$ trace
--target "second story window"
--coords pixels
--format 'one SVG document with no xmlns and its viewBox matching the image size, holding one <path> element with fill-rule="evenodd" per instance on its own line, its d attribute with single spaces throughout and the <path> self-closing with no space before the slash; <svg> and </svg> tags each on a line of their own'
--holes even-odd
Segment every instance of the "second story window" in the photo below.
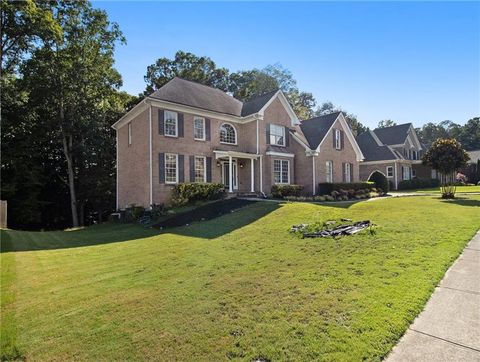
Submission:
<svg viewBox="0 0 480 362">
<path fill-rule="evenodd" d="M 177 137 L 178 135 L 178 114 L 175 112 L 169 111 L 165 111 L 164 114 L 164 135 L 166 136 Z"/>
<path fill-rule="evenodd" d="M 342 146 L 341 143 L 341 131 L 339 129 L 335 129 L 334 131 L 335 137 L 335 149 L 340 150 Z"/>
<path fill-rule="evenodd" d="M 272 145 L 285 146 L 285 127 L 273 124 L 270 124 L 270 144 Z"/>
<path fill-rule="evenodd" d="M 205 119 L 200 117 L 195 117 L 194 120 L 194 139 L 197 140 L 205 140 Z"/>
<path fill-rule="evenodd" d="M 220 132 L 220 141 L 221 143 L 232 144 L 237 144 L 237 137 L 235 128 L 231 125 L 227 123 L 225 123 L 221 125 Z"/>
</svg>

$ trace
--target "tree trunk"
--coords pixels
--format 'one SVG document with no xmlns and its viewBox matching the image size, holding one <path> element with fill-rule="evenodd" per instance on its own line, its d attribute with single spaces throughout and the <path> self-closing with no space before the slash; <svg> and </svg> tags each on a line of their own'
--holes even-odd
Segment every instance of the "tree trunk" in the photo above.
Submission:
<svg viewBox="0 0 480 362">
<path fill-rule="evenodd" d="M 72 227 L 79 227 L 77 208 L 76 196 L 74 178 L 74 174 L 73 163 L 70 144 L 72 143 L 71 138 L 73 136 L 68 136 L 69 140 L 67 140 L 67 137 L 64 132 L 62 139 L 63 143 L 64 153 L 67 161 L 68 181 L 69 188 L 70 194 L 70 198 L 72 217 Z"/>
</svg>

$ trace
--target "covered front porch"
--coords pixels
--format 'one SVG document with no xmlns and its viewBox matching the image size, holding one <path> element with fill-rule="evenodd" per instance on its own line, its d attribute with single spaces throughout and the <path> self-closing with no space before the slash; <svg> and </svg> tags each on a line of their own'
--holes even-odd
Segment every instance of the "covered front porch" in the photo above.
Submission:
<svg viewBox="0 0 480 362">
<path fill-rule="evenodd" d="M 262 161 L 261 155 L 243 152 L 231 151 L 226 151 L 214 150 L 216 165 L 220 170 L 220 180 L 225 186 L 227 192 L 231 194 L 236 193 L 249 193 L 262 192 L 261 188 L 262 180 L 262 169 L 261 165 Z M 260 187 L 255 187 L 257 183 Z"/>
</svg>

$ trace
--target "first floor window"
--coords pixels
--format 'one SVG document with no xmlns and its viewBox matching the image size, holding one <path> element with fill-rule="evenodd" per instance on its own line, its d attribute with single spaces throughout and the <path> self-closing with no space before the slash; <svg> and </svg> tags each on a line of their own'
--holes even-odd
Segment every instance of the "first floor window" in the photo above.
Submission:
<svg viewBox="0 0 480 362">
<path fill-rule="evenodd" d="M 326 161 L 326 182 L 331 183 L 333 182 L 333 162 L 331 161 Z"/>
<path fill-rule="evenodd" d="M 177 183 L 178 181 L 178 155 L 174 154 L 167 154 L 169 153 L 165 154 L 165 182 L 168 183 Z"/>
<path fill-rule="evenodd" d="M 195 161 L 194 165 L 195 169 L 195 182 L 206 182 L 206 158 L 204 157 L 199 156 L 195 156 Z"/>
<path fill-rule="evenodd" d="M 285 160 L 274 160 L 274 179 L 275 183 L 280 184 L 288 184 L 289 182 L 289 161 Z"/>
<path fill-rule="evenodd" d="M 178 133 L 178 126 L 177 122 L 178 120 L 178 116 L 176 112 L 168 111 L 166 110 L 164 113 L 164 135 L 169 136 L 177 137 Z"/>
<path fill-rule="evenodd" d="M 285 146 L 285 127 L 273 124 L 270 124 L 270 144 L 273 145 Z"/>
<path fill-rule="evenodd" d="M 410 178 L 410 167 L 408 166 L 404 166 L 403 169 L 403 179 L 405 180 L 409 180 Z"/>
<path fill-rule="evenodd" d="M 200 117 L 195 117 L 194 120 L 194 139 L 197 140 L 205 140 L 205 119 Z"/>
<path fill-rule="evenodd" d="M 345 163 L 344 166 L 344 178 L 345 182 L 351 182 L 351 167 L 350 163 Z"/>
<path fill-rule="evenodd" d="M 386 170 L 387 172 L 387 177 L 393 177 L 393 166 L 387 166 Z"/>
</svg>

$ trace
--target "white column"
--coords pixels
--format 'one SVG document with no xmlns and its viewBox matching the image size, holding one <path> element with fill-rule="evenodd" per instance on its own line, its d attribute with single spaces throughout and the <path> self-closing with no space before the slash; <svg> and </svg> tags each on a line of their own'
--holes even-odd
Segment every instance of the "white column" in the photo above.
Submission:
<svg viewBox="0 0 480 362">
<path fill-rule="evenodd" d="M 260 192 L 264 193 L 263 192 L 263 170 L 262 159 L 262 155 L 260 155 L 259 162 L 260 160 L 259 164 L 260 172 L 259 177 L 260 175 Z"/>
<path fill-rule="evenodd" d="M 313 154 L 312 157 L 312 176 L 313 174 L 312 179 L 313 183 L 312 188 L 312 192 L 313 196 L 315 196 L 316 190 L 316 175 L 315 160 Z"/>
<path fill-rule="evenodd" d="M 229 192 L 232 193 L 233 191 L 233 167 L 232 156 L 229 156 Z"/>
<path fill-rule="evenodd" d="M 254 192 L 254 160 L 255 159 L 251 158 L 251 192 Z"/>
<path fill-rule="evenodd" d="M 397 164 L 395 161 L 394 165 L 394 169 L 395 183 L 395 188 L 397 191 L 398 186 L 398 182 L 397 169 Z"/>
</svg>

